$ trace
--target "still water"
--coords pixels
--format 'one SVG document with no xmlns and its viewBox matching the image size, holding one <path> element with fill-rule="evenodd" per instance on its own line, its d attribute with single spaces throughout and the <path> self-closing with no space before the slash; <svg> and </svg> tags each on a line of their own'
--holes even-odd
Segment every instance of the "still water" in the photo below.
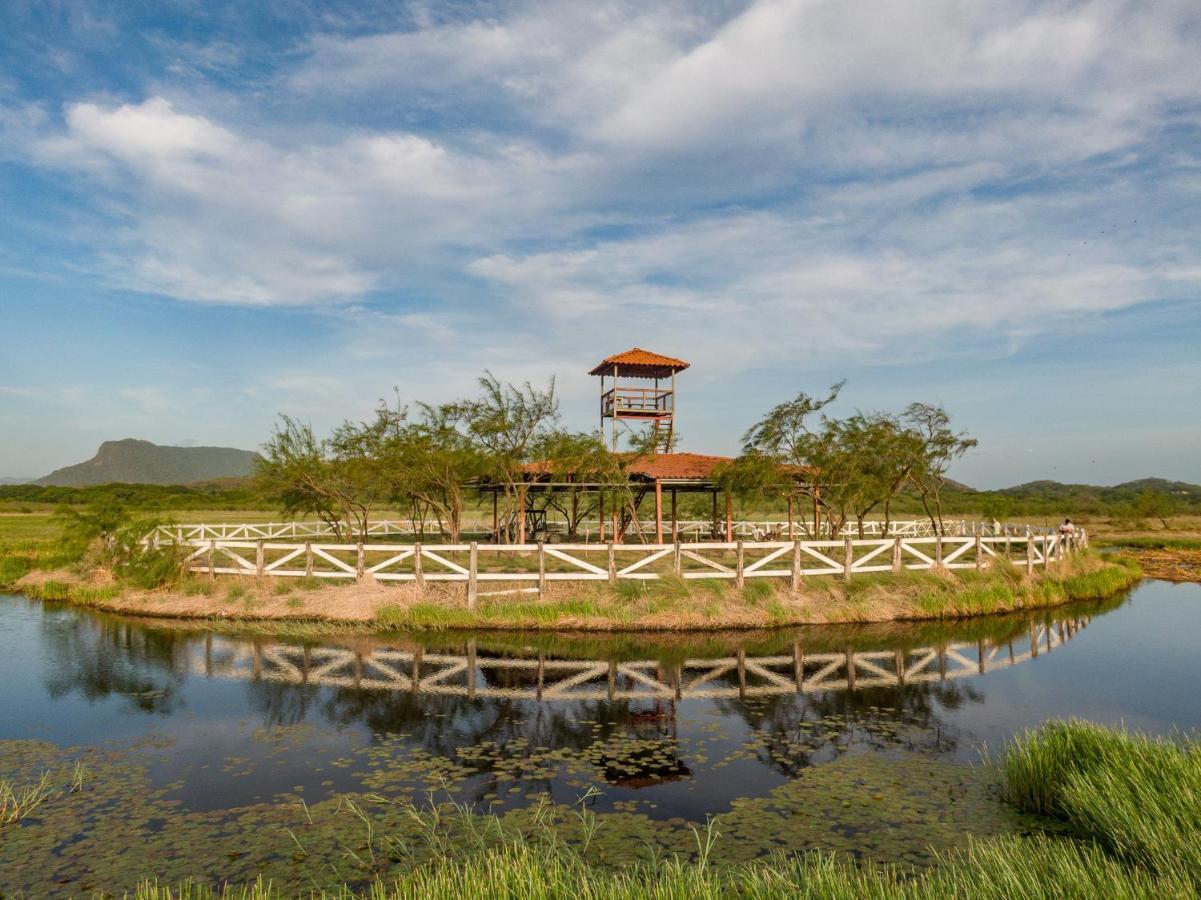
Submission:
<svg viewBox="0 0 1201 900">
<path fill-rule="evenodd" d="M 1196 663 L 1201 635 L 1201 585 L 1145 582 L 1127 596 L 1045 612 L 944 625 L 830 627 L 712 636 L 478 634 L 378 635 L 295 641 L 224 634 L 185 624 L 130 620 L 8 596 L 0 597 L 0 776 L 27 776 L 50 755 L 85 762 L 114 779 L 130 779 L 160 807 L 144 812 L 146 834 L 157 834 L 171 817 L 207 816 L 206 836 L 219 816 L 318 804 L 349 793 L 428 802 L 442 799 L 503 814 L 546 800 L 624 816 L 628 827 L 687 826 L 715 817 L 725 822 L 734 858 L 747 858 L 766 849 L 826 846 L 888 856 L 876 820 L 887 819 L 886 833 L 912 829 L 911 821 L 937 820 L 946 833 L 1014 828 L 973 774 L 982 752 L 1049 718 L 1076 716 L 1166 735 L 1201 726 L 1201 686 Z M 38 864 L 28 873 L 8 888 L 37 888 Z M 111 884 L 102 871 L 76 885 Z M 871 803 L 893 804 L 891 813 L 870 815 Z M 858 793 L 869 810 L 856 820 Z"/>
</svg>

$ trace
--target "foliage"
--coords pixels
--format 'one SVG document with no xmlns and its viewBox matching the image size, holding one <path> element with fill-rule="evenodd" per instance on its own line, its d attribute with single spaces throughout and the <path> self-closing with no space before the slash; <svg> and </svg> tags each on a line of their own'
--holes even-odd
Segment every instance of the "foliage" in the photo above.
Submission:
<svg viewBox="0 0 1201 900">
<path fill-rule="evenodd" d="M 779 464 L 803 472 L 810 489 L 816 492 L 831 533 L 835 533 L 853 518 L 862 534 L 865 516 L 881 509 L 887 522 L 891 518 L 894 501 L 906 486 L 916 489 L 934 526 L 942 529 L 941 491 L 949 465 L 977 443 L 972 439 L 950 430 L 948 415 L 941 407 L 912 403 L 900 417 L 885 413 L 857 413 L 841 419 L 829 416 L 825 411 L 838 397 L 845 383 L 840 381 L 824 398 L 815 398 L 804 392 L 772 409 L 743 435 L 743 456 L 737 469 L 731 470 L 730 484 L 734 488 L 780 492 Z M 778 471 L 773 475 L 764 461 L 776 462 Z"/>
</svg>

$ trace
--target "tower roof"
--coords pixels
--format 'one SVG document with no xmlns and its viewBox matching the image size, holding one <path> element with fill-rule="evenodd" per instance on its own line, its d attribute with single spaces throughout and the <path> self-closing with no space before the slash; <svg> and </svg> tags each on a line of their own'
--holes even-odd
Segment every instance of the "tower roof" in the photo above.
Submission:
<svg viewBox="0 0 1201 900">
<path fill-rule="evenodd" d="M 652 378 L 664 378 L 689 367 L 689 363 L 682 360 L 662 355 L 635 347 L 605 359 L 589 373 L 596 376 L 612 374 L 616 366 L 618 376 Z"/>
</svg>

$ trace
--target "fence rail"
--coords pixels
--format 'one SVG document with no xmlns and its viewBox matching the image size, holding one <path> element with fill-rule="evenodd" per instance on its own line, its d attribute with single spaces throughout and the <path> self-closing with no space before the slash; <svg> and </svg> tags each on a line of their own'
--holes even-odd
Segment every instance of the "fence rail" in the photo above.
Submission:
<svg viewBox="0 0 1201 900">
<path fill-rule="evenodd" d="M 1068 534 L 981 535 L 828 540 L 697 542 L 658 544 L 468 544 L 284 542 L 267 540 L 193 539 L 172 542 L 186 549 L 186 566 L 193 573 L 270 577 L 300 577 L 401 583 L 465 582 L 468 604 L 474 606 L 482 585 L 505 583 L 511 586 L 491 594 L 534 592 L 542 595 L 550 582 L 643 581 L 666 578 L 731 580 L 739 587 L 753 578 L 789 578 L 795 588 L 803 577 L 852 577 L 874 573 L 931 570 L 985 569 L 1001 564 L 1024 567 L 1028 574 L 1088 544 L 1085 531 Z"/>
<path fill-rule="evenodd" d="M 346 534 L 355 534 L 354 529 L 343 524 L 340 531 L 328 522 L 241 523 L 175 524 L 159 526 L 156 532 L 161 538 L 178 541 L 195 540 L 258 540 L 339 538 Z M 933 537 L 937 533 L 928 520 L 899 520 L 886 523 L 878 520 L 864 521 L 863 529 L 864 537 L 906 536 L 917 537 Z M 958 520 L 944 522 L 943 534 L 947 536 L 1023 536 L 1027 527 L 1008 524 Z M 730 525 L 734 538 L 756 540 L 788 537 L 789 522 L 782 520 L 737 520 Z M 382 520 L 369 523 L 365 536 L 373 537 L 438 535 L 439 530 L 410 520 Z M 681 520 L 675 524 L 681 540 L 699 540 L 725 532 L 725 521 L 716 524 L 708 520 Z M 471 535 L 492 535 L 492 524 L 478 520 L 464 522 L 460 533 Z M 578 530 L 585 543 L 600 531 L 600 522 L 582 522 Z M 812 536 L 812 525 L 796 519 L 792 526 L 801 536 Z M 852 523 L 843 527 L 837 536 L 858 538 L 858 526 Z M 821 536 L 830 537 L 824 528 Z"/>
</svg>

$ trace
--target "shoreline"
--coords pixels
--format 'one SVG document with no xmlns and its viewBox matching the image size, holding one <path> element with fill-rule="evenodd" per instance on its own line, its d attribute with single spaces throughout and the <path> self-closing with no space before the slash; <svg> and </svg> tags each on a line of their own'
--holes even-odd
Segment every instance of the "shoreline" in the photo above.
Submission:
<svg viewBox="0 0 1201 900">
<path fill-rule="evenodd" d="M 956 621 L 1058 606 L 1078 600 L 1102 599 L 1132 587 L 1146 575 L 1132 559 L 1104 560 L 1094 554 L 1082 554 L 1030 578 L 1011 570 L 990 569 L 978 573 L 920 572 L 866 576 L 848 583 L 811 579 L 797 591 L 762 580 L 738 592 L 725 583 L 663 581 L 650 588 L 637 582 L 585 589 L 554 586 L 543 599 L 526 599 L 519 595 L 482 601 L 478 610 L 467 611 L 459 590 L 428 588 L 421 594 L 405 587 L 374 585 L 325 585 L 309 590 L 274 579 L 247 578 L 199 583 L 192 581 L 173 591 L 131 591 L 114 584 L 81 579 L 63 572 L 31 572 L 6 589 L 33 599 L 67 603 L 108 613 L 160 620 L 185 620 L 287 635 L 451 630 L 607 633 L 669 633 L 742 632 L 808 626 Z"/>
</svg>

